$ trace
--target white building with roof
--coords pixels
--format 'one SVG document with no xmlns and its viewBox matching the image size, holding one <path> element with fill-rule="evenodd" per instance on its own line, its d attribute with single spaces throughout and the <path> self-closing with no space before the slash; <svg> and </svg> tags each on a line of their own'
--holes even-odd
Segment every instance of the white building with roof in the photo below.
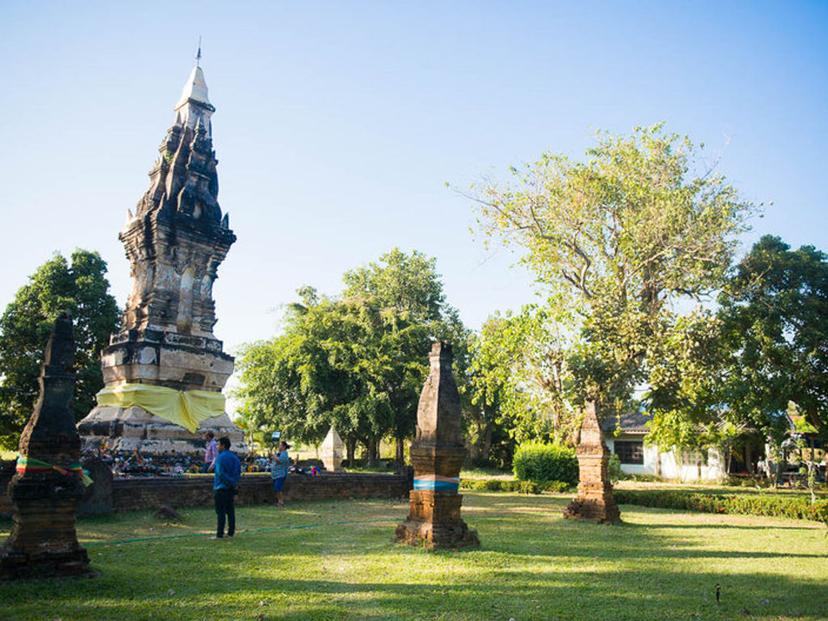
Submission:
<svg viewBox="0 0 828 621">
<path fill-rule="evenodd" d="M 718 481 L 727 476 L 726 462 L 722 451 L 716 448 L 712 448 L 701 451 L 683 450 L 660 451 L 657 446 L 648 446 L 644 441 L 648 432 L 647 425 L 651 417 L 644 413 L 637 412 L 606 420 L 602 424 L 605 442 L 612 453 L 618 455 L 623 473 L 634 475 L 649 475 L 671 480 L 689 481 Z"/>
</svg>

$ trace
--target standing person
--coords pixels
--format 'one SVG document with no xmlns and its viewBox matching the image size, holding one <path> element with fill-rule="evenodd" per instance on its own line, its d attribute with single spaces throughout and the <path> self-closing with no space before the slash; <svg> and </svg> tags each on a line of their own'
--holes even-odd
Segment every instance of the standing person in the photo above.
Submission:
<svg viewBox="0 0 828 621">
<path fill-rule="evenodd" d="M 213 470 L 218 453 L 217 446 L 213 431 L 208 431 L 204 434 L 205 446 L 204 461 L 202 467 L 201 473 L 207 473 Z"/>
<path fill-rule="evenodd" d="M 217 515 L 217 525 L 216 538 L 223 538 L 224 534 L 225 518 L 227 519 L 227 537 L 233 537 L 235 533 L 235 520 L 234 499 L 241 474 L 240 462 L 236 455 L 229 450 L 231 445 L 229 438 L 221 437 L 218 444 L 218 455 L 214 463 L 214 494 L 215 508 Z"/>
<path fill-rule="evenodd" d="M 288 470 L 290 463 L 290 459 L 288 453 L 290 446 L 287 442 L 281 441 L 274 460 L 271 465 L 271 475 L 273 482 L 273 489 L 276 494 L 277 506 L 284 507 L 284 494 L 283 490 L 288 474 Z"/>
</svg>

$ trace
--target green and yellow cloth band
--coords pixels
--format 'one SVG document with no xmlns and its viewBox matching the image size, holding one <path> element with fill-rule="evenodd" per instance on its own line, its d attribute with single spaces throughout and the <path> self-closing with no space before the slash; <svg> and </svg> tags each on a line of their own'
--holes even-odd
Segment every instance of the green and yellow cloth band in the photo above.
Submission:
<svg viewBox="0 0 828 621">
<path fill-rule="evenodd" d="M 79 476 L 84 486 L 90 486 L 93 482 L 87 471 L 84 470 L 79 462 L 74 462 L 66 466 L 61 466 L 49 463 L 35 458 L 24 456 L 18 456 L 16 467 L 16 472 L 22 475 L 28 473 L 42 473 L 54 471 L 64 476 Z"/>
</svg>

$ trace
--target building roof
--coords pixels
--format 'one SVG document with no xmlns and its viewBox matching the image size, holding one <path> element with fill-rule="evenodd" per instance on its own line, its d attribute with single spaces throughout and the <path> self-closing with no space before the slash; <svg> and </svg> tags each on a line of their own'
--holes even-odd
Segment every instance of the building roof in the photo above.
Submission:
<svg viewBox="0 0 828 621">
<path fill-rule="evenodd" d="M 646 425 L 652 418 L 648 413 L 639 411 L 621 414 L 620 421 L 618 416 L 611 416 L 604 419 L 601 424 L 602 430 L 606 433 L 614 433 L 617 429 L 622 433 L 645 435 L 649 430 Z"/>
</svg>

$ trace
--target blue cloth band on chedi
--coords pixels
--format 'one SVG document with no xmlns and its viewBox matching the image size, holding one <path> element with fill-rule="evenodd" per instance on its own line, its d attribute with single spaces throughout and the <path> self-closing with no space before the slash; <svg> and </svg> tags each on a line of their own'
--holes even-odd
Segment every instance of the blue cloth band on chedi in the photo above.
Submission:
<svg viewBox="0 0 828 621">
<path fill-rule="evenodd" d="M 444 477 L 436 476 L 415 477 L 413 487 L 416 490 L 447 491 L 456 492 L 459 488 L 460 477 Z"/>
</svg>

